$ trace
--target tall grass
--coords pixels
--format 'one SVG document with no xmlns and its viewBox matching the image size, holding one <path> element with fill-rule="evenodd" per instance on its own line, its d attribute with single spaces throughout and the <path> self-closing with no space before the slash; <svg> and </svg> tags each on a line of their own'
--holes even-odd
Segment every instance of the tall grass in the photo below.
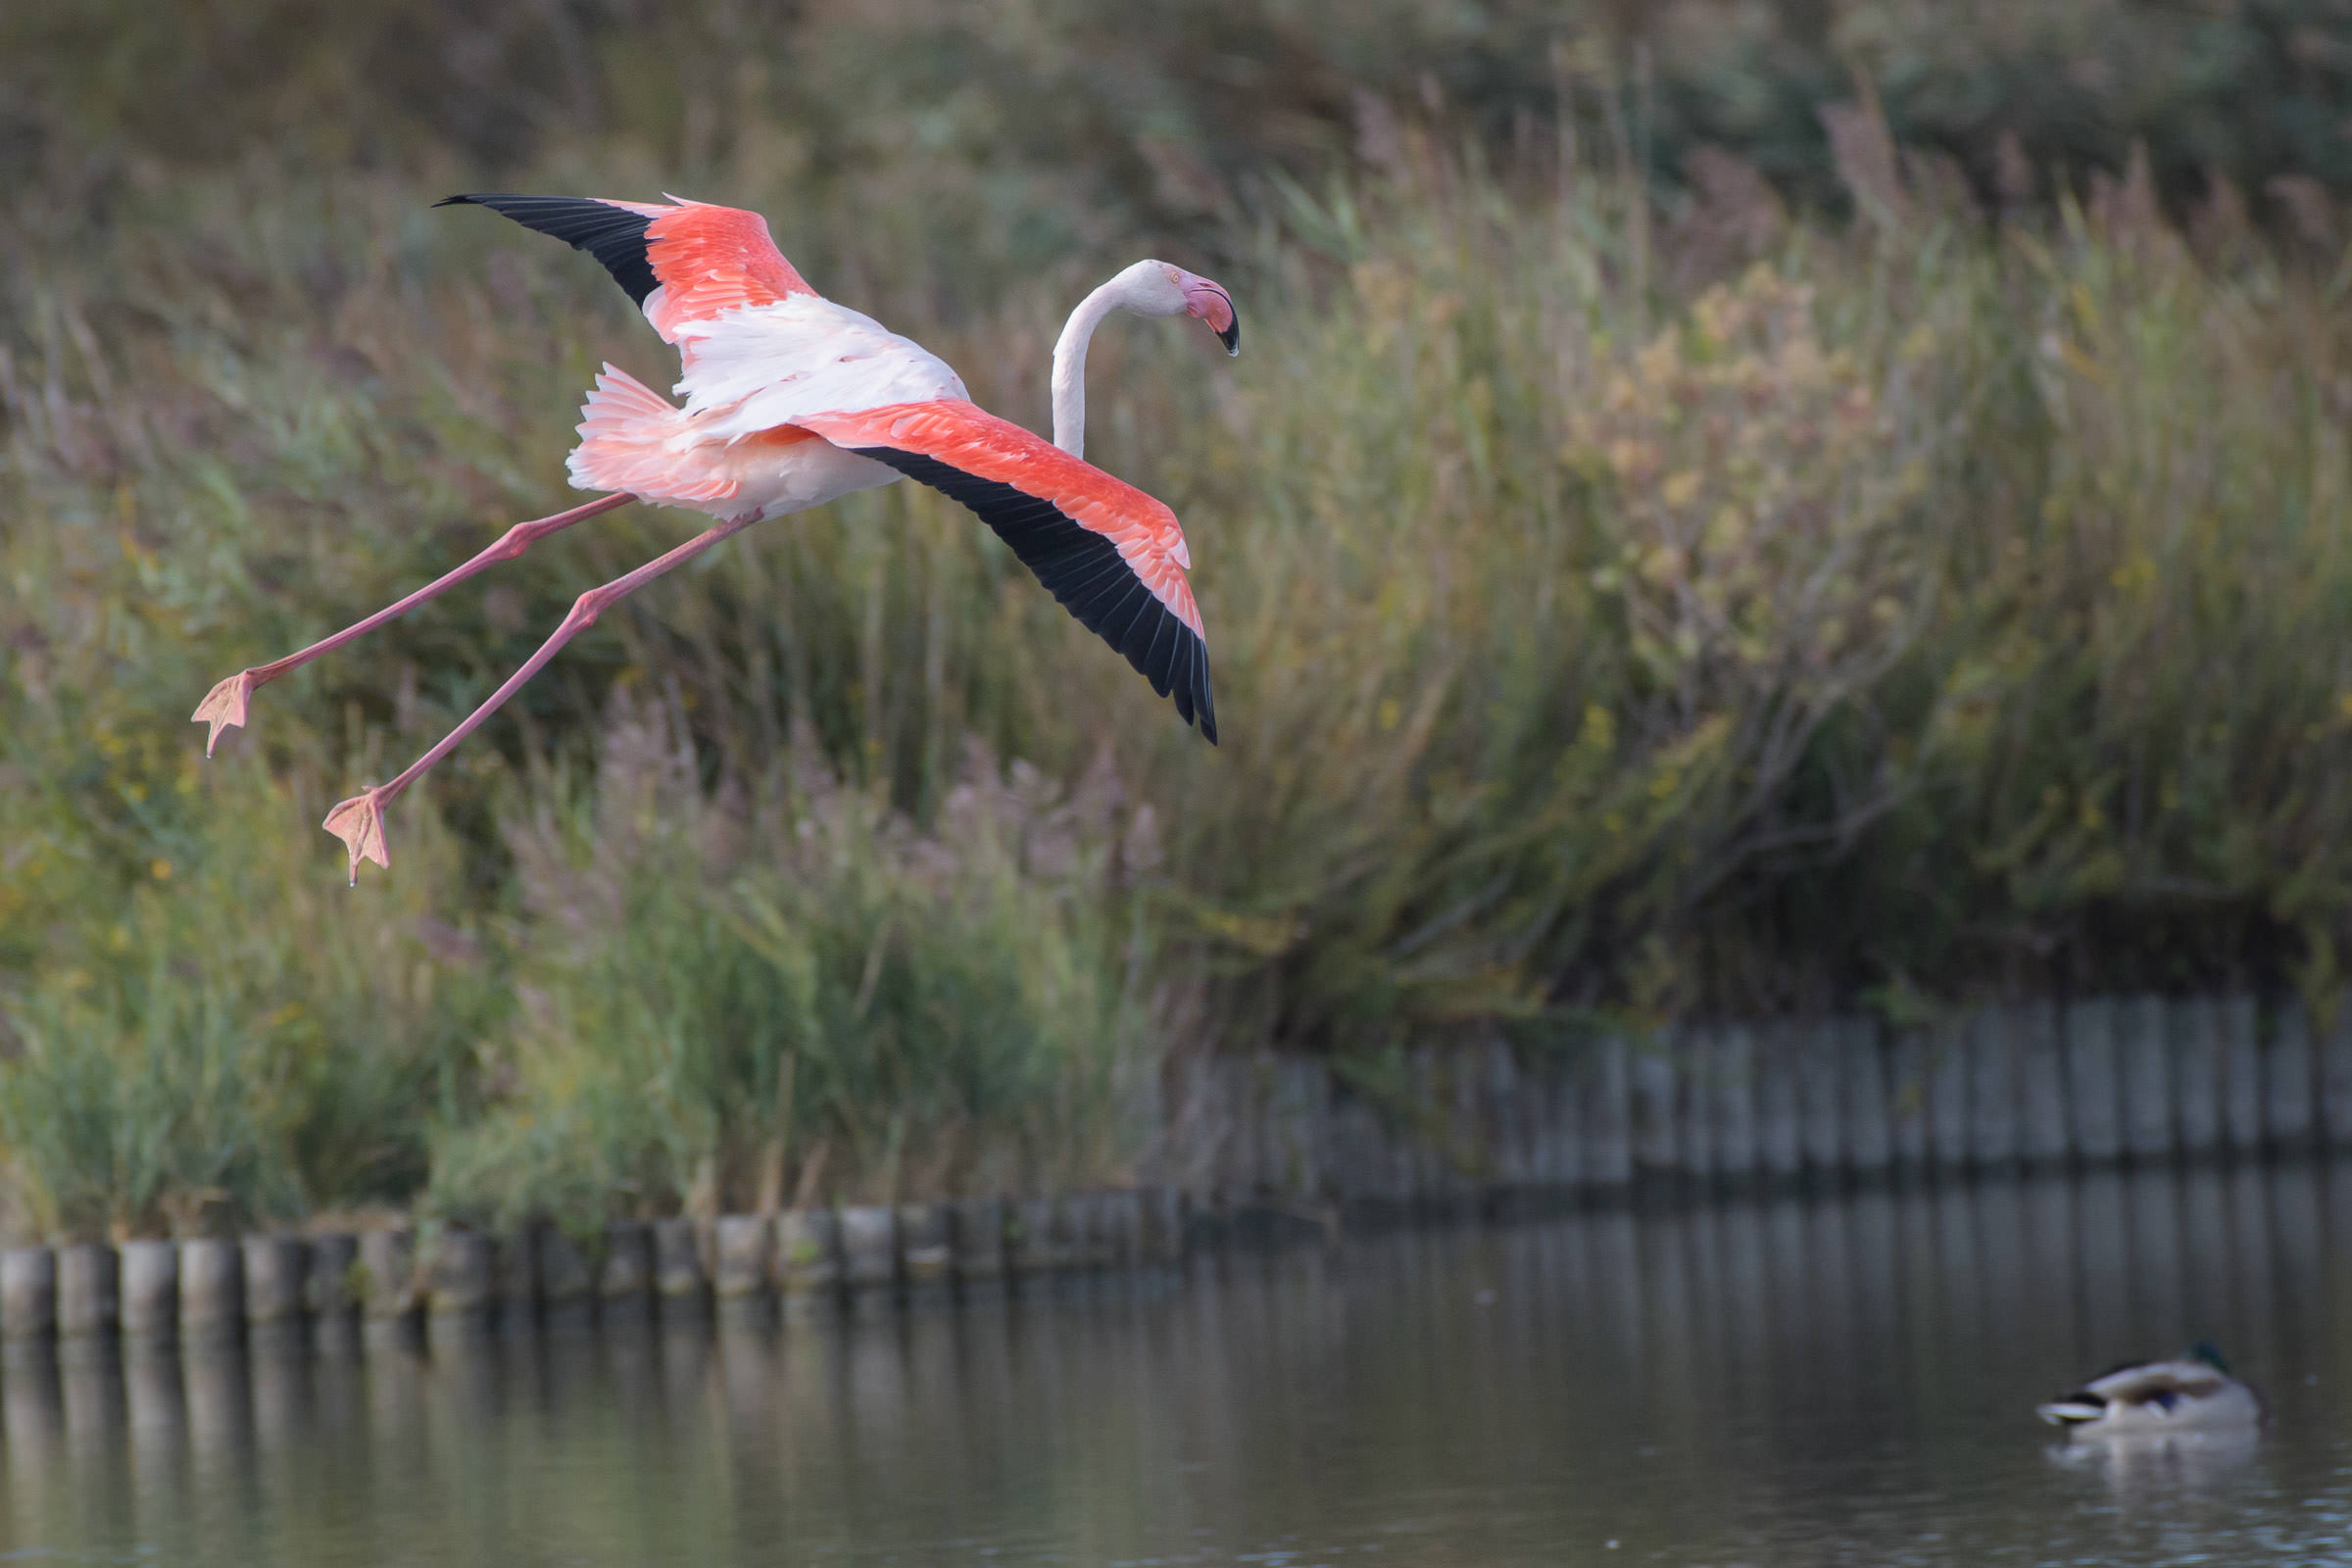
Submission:
<svg viewBox="0 0 2352 1568">
<path fill-rule="evenodd" d="M 593 796 L 551 779 L 537 807 L 508 827 L 528 924 L 514 977 L 523 1016 L 491 1069 L 497 1087 L 482 1118 L 447 1128 L 435 1145 L 434 1201 L 447 1212 L 511 1220 L 546 1213 L 587 1223 L 614 1211 L 769 1207 L 794 1195 L 841 1191 L 888 1200 L 904 1193 L 1079 1183 L 1116 1170 L 1138 1137 L 1133 1027 L 1113 984 L 1127 956 L 1116 894 L 1149 868 L 1150 808 L 1129 808 L 1105 760 L 1068 797 L 1025 766 L 1006 774 L 976 749 L 926 832 L 891 809 L 877 792 L 843 784 L 805 736 L 788 769 L 707 794 L 679 728 L 624 694 L 608 730 Z"/>
<path fill-rule="evenodd" d="M 2335 984 L 2352 895 L 2345 414 L 2352 409 L 2343 274 L 2263 241 L 2223 199 L 2176 229 L 2142 177 L 2042 217 L 1989 218 L 1862 116 L 1839 143 L 1856 220 L 1796 217 L 1733 162 L 1675 204 L 1611 156 L 1490 172 L 1481 153 L 1398 129 L 1378 167 L 1297 185 L 1219 232 L 1250 338 L 1232 366 L 1178 326 L 1122 325 L 1097 343 L 1090 454 L 1172 503 L 1190 532 L 1227 741 L 1206 749 L 958 510 L 906 485 L 755 531 L 612 614 L 392 815 L 393 871 L 350 893 L 317 820 L 327 801 L 416 753 L 523 657 L 579 588 L 640 562 L 684 524 L 660 513 L 603 518 L 265 693 L 208 769 L 184 714 L 211 680 L 366 612 L 520 516 L 553 511 L 576 395 L 604 354 L 663 380 L 657 351 L 601 276 L 559 247 L 421 206 L 450 181 L 388 172 L 318 184 L 284 165 L 116 192 L 116 217 L 50 253 L 19 213 L 0 350 L 6 496 L 0 815 L 0 1109 L 21 1217 L 56 1229 L 162 1227 L 418 1192 L 460 1216 L 608 1212 L 963 1187 L 1116 1169 L 1161 1054 L 1273 1042 L 1340 1053 L 1609 1009 L 1642 1018 L 2121 985 Z M 924 336 L 996 407 L 1034 420 L 1059 312 L 1145 240 L 1108 237 L 1040 276 L 981 203 L 926 208 L 940 166 L 860 192 L 740 149 L 701 189 L 763 208 L 819 285 Z M 585 184 L 570 148 L 516 184 Z M 619 153 L 598 189 L 662 184 Z"/>
<path fill-rule="evenodd" d="M 103 822 L 43 816 L 19 796 L 5 813 L 16 861 L 9 931 L 39 956 L 11 973 L 0 1003 L 0 1133 L 15 1222 L 81 1238 L 198 1231 L 406 1197 L 427 1177 L 427 1125 L 463 1109 L 477 1034 L 505 1014 L 491 956 L 475 935 L 434 911 L 476 923 L 450 896 L 459 856 L 429 813 L 416 823 L 413 878 L 368 909 L 353 910 L 326 880 L 305 875 L 308 846 L 288 838 L 286 821 L 317 813 L 316 774 L 272 778 L 262 766 L 235 760 L 199 775 L 191 764 L 174 787 L 212 820 L 170 835 L 129 885 L 103 889 Z M 119 795 L 137 796 L 138 782 L 115 780 Z M 38 906 L 43 927 L 24 918 Z"/>
</svg>

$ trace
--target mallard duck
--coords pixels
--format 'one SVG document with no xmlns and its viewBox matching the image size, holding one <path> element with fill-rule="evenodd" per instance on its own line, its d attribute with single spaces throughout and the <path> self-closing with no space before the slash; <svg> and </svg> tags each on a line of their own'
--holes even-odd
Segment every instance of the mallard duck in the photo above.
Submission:
<svg viewBox="0 0 2352 1568">
<path fill-rule="evenodd" d="M 2126 1364 L 2106 1372 L 2081 1390 L 2039 1406 L 2036 1413 L 2045 1421 L 2078 1436 L 2124 1436 L 2252 1427 L 2262 1421 L 2263 1406 L 2251 1389 L 2231 1376 L 2219 1351 L 2208 1342 L 2198 1342 L 2178 1359 Z"/>
</svg>

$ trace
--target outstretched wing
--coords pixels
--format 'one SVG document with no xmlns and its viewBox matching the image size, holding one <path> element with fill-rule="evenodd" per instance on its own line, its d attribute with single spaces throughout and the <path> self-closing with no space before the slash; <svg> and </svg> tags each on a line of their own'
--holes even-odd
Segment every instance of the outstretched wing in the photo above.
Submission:
<svg viewBox="0 0 2352 1568">
<path fill-rule="evenodd" d="M 956 397 L 857 410 L 796 416 L 791 421 L 863 457 L 878 461 L 962 503 L 987 522 L 1065 608 L 1129 660 L 1213 744 L 1217 738 L 1207 656 L 1200 618 L 1185 573 L 1191 560 L 1177 519 L 1165 505 L 1011 423 Z"/>
<path fill-rule="evenodd" d="M 748 305 L 767 305 L 814 292 L 774 245 L 765 219 L 750 211 L 671 198 L 668 204 L 642 204 L 604 199 L 491 193 L 450 195 L 435 206 L 479 204 L 533 229 L 564 240 L 601 262 L 642 310 L 665 342 L 677 342 L 680 328 Z"/>
</svg>

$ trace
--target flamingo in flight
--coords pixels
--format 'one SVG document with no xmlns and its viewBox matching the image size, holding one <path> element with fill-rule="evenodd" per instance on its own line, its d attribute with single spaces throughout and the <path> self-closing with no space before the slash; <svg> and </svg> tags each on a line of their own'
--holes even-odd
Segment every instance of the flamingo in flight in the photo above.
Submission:
<svg viewBox="0 0 2352 1568">
<path fill-rule="evenodd" d="M 569 511 L 514 525 L 475 558 L 356 624 L 273 662 L 246 669 L 217 684 L 191 716 L 208 726 L 208 757 L 224 727 L 244 725 L 254 689 L 379 626 L 546 536 L 635 500 L 706 513 L 717 523 L 631 572 L 581 595 L 547 641 L 478 708 L 401 774 L 334 807 L 322 825 L 346 844 L 354 883 L 363 858 L 388 868 L 382 811 L 615 602 L 759 520 L 818 507 L 844 495 L 910 477 L 963 504 L 994 529 L 1066 609 L 1119 652 L 1213 744 L 1216 732 L 1202 624 L 1185 573 L 1192 564 L 1177 518 L 1164 504 L 1083 461 L 1085 358 L 1094 329 L 1111 312 L 1200 318 L 1237 355 L 1241 327 L 1229 292 L 1209 280 L 1154 259 L 1134 263 L 1088 295 L 1071 315 L 1053 352 L 1053 443 L 976 407 L 952 368 L 917 344 L 816 293 L 776 247 L 760 214 L 672 197 L 662 203 L 485 193 L 454 195 L 435 205 L 478 205 L 570 244 L 601 262 L 681 358 L 681 408 L 607 363 L 588 396 L 567 468 L 573 487 L 610 493 Z"/>
</svg>

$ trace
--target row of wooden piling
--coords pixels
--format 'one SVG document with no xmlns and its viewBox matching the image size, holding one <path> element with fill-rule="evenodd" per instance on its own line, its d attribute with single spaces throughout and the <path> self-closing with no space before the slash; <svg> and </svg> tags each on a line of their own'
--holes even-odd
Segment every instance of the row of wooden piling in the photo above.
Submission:
<svg viewBox="0 0 2352 1568">
<path fill-rule="evenodd" d="M 1181 1263 L 1190 1238 L 1239 1219 L 1328 1228 L 1339 1214 L 1457 1216 L 1523 1198 L 1603 1201 L 1637 1188 L 1689 1194 L 2287 1155 L 2352 1144 L 2352 1005 L 2317 1019 L 2302 1004 L 2144 998 L 2001 1005 L 1909 1029 L 1855 1016 L 1597 1037 L 1557 1049 L 1517 1049 L 1505 1042 L 1338 1068 L 1298 1055 L 1192 1058 L 1173 1067 L 1151 1170 L 1164 1185 L 1054 1197 L 833 1208 L 613 1225 L 588 1241 L 543 1225 L 505 1238 L 455 1228 L 25 1248 L 0 1252 L 0 1338 L 209 1335 L 315 1318 L 527 1322 L 573 1311 L 878 1311 L 1096 1271 Z"/>
<path fill-rule="evenodd" d="M 706 1226 L 684 1218 L 612 1224 L 590 1243 L 545 1224 L 504 1237 L 451 1226 L 424 1234 L 401 1229 L 18 1248 L 0 1251 L 0 1337 L 15 1342 L 116 1336 L 200 1340 L 316 1319 L 515 1324 L 587 1313 L 775 1313 L 805 1317 L 846 1312 L 870 1314 L 1052 1283 L 1092 1272 L 1161 1268 L 1182 1262 L 1188 1230 L 1186 1199 L 1169 1189 L 1123 1189 L 1039 1199 L 796 1209 L 777 1214 L 726 1215 Z"/>
<path fill-rule="evenodd" d="M 2298 1001 L 2268 1004 L 2244 996 L 2175 1001 L 2150 997 L 2001 1005 L 1904 1029 L 1863 1016 L 1669 1029 L 1533 1050 L 1504 1042 L 1333 1068 L 1318 1060 L 1268 1055 L 1195 1059 L 1172 1073 L 1161 1157 L 1169 1179 L 1229 1208 L 1267 1197 L 1371 1210 L 1441 1212 L 1517 1193 L 1607 1193 L 1642 1183 L 1685 1192 L 2188 1161 L 2280 1157 L 2352 1145 L 2352 1002 L 2322 1022 Z"/>
</svg>

